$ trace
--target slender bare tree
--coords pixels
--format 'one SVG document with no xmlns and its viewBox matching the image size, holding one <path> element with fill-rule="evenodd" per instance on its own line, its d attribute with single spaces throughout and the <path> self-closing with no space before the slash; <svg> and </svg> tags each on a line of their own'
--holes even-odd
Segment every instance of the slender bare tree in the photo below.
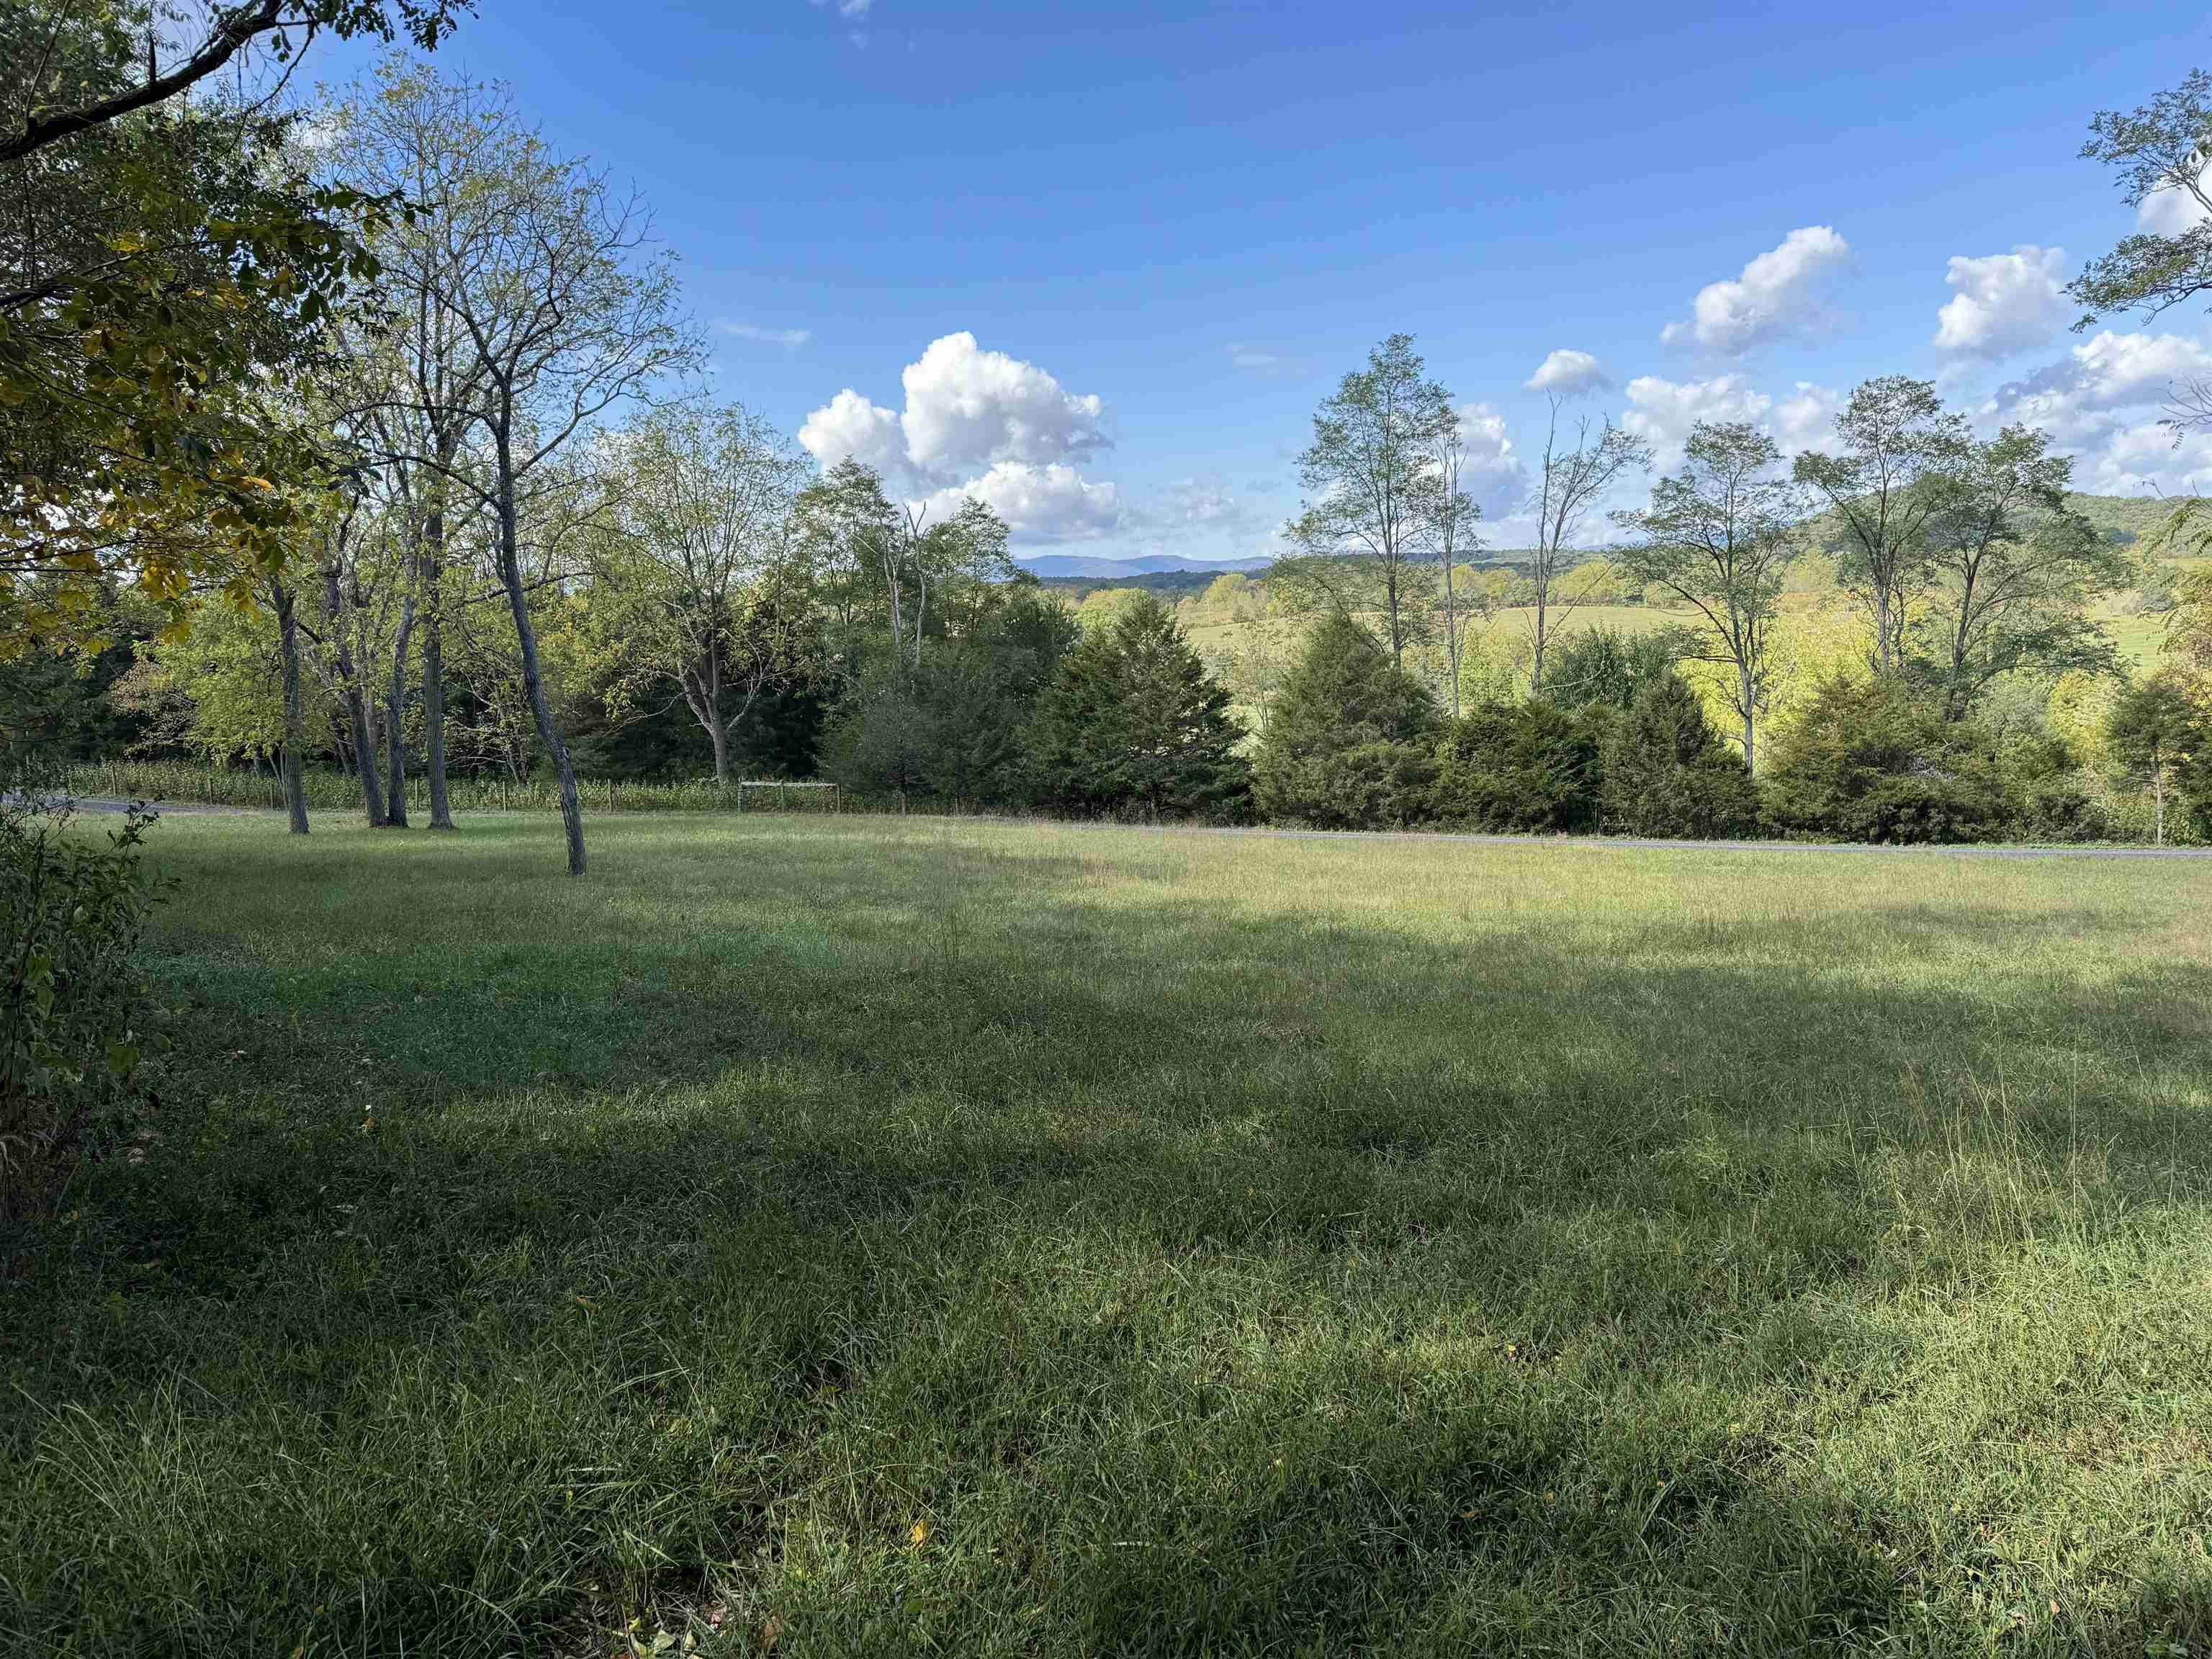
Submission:
<svg viewBox="0 0 2212 1659">
<path fill-rule="evenodd" d="M 1565 580 L 1577 561 L 1583 527 L 1607 493 L 1629 472 L 1649 468 L 1652 450 L 1646 441 L 1604 418 L 1577 417 L 1571 436 L 1562 431 L 1562 396 L 1553 395 L 1541 467 L 1529 508 L 1537 523 L 1537 545 L 1526 573 L 1534 590 L 1530 691 L 1540 694 L 1553 622 L 1571 614 L 1586 596 L 1581 589 L 1569 587 Z"/>
<path fill-rule="evenodd" d="M 643 397 L 698 365 L 697 340 L 678 318 L 672 264 L 650 252 L 650 222 L 638 197 L 613 191 L 605 173 L 556 152 L 520 118 L 504 88 L 449 81 L 428 92 L 454 150 L 439 169 L 440 198 L 418 208 L 416 227 L 428 244 L 413 273 L 458 334 L 457 374 L 427 392 L 419 378 L 408 396 L 371 401 L 412 410 L 428 432 L 457 418 L 464 437 L 452 456 L 418 448 L 410 459 L 487 512 L 494 534 L 494 567 L 513 617 L 524 690 L 539 742 L 557 778 L 570 874 L 582 875 L 587 860 L 573 764 L 544 684 L 525 562 L 545 562 L 525 545 L 543 495 L 574 496 L 574 479 L 555 463 L 573 441 L 596 428 L 616 404 Z"/>
</svg>

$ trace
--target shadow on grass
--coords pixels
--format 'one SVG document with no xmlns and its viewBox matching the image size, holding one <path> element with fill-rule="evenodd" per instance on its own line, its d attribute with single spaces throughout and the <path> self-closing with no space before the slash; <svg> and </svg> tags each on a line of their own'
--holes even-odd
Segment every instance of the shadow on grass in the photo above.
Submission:
<svg viewBox="0 0 2212 1659">
<path fill-rule="evenodd" d="M 0 1444 L 27 1499 L 1 1528 L 9 1633 L 106 1650 L 489 1650 L 601 1619 L 697 1617 L 711 1650 L 779 1636 L 778 1651 L 2141 1651 L 2208 1631 L 2203 1579 L 2172 1549 L 2197 1501 L 2070 1449 L 2136 1407 L 2096 1386 L 2144 1346 L 2196 1340 L 2186 1273 L 2136 1289 L 2160 1334 L 2106 1330 L 2109 1285 L 2161 1239 L 2203 1243 L 2203 965 L 2129 963 L 2126 919 L 1895 903 L 1876 916 L 1499 919 L 1423 930 L 1329 902 L 1269 911 L 1164 853 L 1104 880 L 1095 859 L 854 836 L 775 841 L 781 864 L 618 862 L 586 890 L 403 855 L 415 908 L 325 884 L 331 864 L 303 863 L 173 928 L 171 980 L 205 1012 L 149 1160 L 100 1170 L 7 1300 L 5 1371 L 30 1405 Z M 1911 1391 L 1966 1374 L 1990 1418 L 2043 1396 L 2039 1453 L 1994 1460 Z M 2096 950 L 2094 975 L 2042 949 L 2054 931 Z M 2153 1543 L 2103 1518 L 2113 1501 L 2142 1505 Z M 1965 1319 L 1999 1321 L 1978 1349 L 1947 1347 Z"/>
</svg>

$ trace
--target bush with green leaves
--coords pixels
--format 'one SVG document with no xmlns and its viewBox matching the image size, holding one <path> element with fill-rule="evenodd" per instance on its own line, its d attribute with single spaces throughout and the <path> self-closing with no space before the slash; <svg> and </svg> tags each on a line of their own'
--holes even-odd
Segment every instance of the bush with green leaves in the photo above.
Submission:
<svg viewBox="0 0 2212 1659">
<path fill-rule="evenodd" d="M 1672 626 L 1632 635 L 1600 624 L 1566 635 L 1550 652 L 1540 695 L 1547 701 L 1571 709 L 1601 703 L 1627 712 L 1647 686 L 1670 674 L 1686 647 L 1682 629 Z"/>
<path fill-rule="evenodd" d="M 1678 675 L 1668 671 L 1648 682 L 1618 724 L 1604 750 L 1601 792 L 1605 829 L 1620 833 L 1659 837 L 1710 838 L 1741 836 L 1756 829 L 1759 814 L 1759 793 L 1742 761 L 1713 727 L 1697 692 Z"/>
<path fill-rule="evenodd" d="M 1249 794 L 1250 769 L 1240 751 L 1244 734 L 1231 714 L 1228 692 L 1212 680 L 1170 609 L 1153 594 L 1139 593 L 1121 605 L 1103 625 L 1092 625 L 1040 697 L 1031 733 L 1035 784 L 1040 801 L 1079 815 L 1222 817 L 1241 816 Z"/>
<path fill-rule="evenodd" d="M 2113 703 L 2106 719 L 2105 736 L 2107 752 L 2124 769 L 2127 781 L 2149 792 L 2154 802 L 2154 838 L 2162 843 L 2178 816 L 2212 817 L 2212 712 L 2201 699 L 2198 687 L 2179 672 L 2170 667 L 2131 684 Z"/>
<path fill-rule="evenodd" d="M 1544 698 L 1517 704 L 1494 704 L 1474 709 L 1450 731 L 1441 748 L 1439 775 L 1432 799 L 1437 817 L 1471 828 L 1504 831 L 1561 832 L 1595 829 L 1600 806 L 1604 751 L 1619 719 L 1615 710 L 1597 702 L 1568 712 Z"/>
<path fill-rule="evenodd" d="M 1314 629 L 1274 704 L 1254 761 L 1254 794 L 1263 817 L 1323 828 L 1399 827 L 1426 817 L 1436 772 L 1435 745 L 1441 720 L 1425 688 L 1395 665 L 1381 642 L 1354 618 L 1334 612 Z"/>
<path fill-rule="evenodd" d="M 1464 828 L 1494 831 L 1569 832 L 1595 829 L 1601 804 L 1603 754 L 1620 717 L 1613 708 L 1597 702 L 1571 712 L 1541 697 L 1518 704 L 1489 704 L 1473 708 L 1444 735 L 1431 799 L 1434 817 Z"/>
<path fill-rule="evenodd" d="M 2014 816 L 2009 789 L 1984 733 L 1971 720 L 1946 721 L 1933 699 L 1894 675 L 1863 680 L 1839 674 L 1821 683 L 1808 704 L 1771 746 L 1772 762 L 1765 776 L 1766 811 L 1776 826 L 1790 831 L 1851 841 L 1899 843 L 1978 842 L 2001 838 Z"/>
<path fill-rule="evenodd" d="M 819 762 L 821 775 L 862 798 L 893 794 L 970 805 L 1025 804 L 1034 790 L 1028 735 L 1038 700 L 1076 641 L 1074 623 L 1052 598 L 1034 586 L 1016 583 L 1000 590 L 992 610 L 963 637 L 931 640 L 917 662 L 901 650 L 881 650 L 866 663 L 825 726 Z"/>
<path fill-rule="evenodd" d="M 149 1074 L 149 1062 L 162 1043 L 145 992 L 139 955 L 146 924 L 160 891 L 138 863 L 144 830 L 155 815 L 136 807 L 100 842 L 73 823 L 70 813 L 20 803 L 0 808 L 0 911 L 4 911 L 4 963 L 0 963 L 0 1219 L 36 1207 L 51 1172 L 90 1121 L 128 1102 Z"/>
</svg>

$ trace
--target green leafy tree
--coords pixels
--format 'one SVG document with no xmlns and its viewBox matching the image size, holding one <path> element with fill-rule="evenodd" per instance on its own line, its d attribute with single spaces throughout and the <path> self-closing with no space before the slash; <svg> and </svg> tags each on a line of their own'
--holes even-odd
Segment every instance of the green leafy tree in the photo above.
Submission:
<svg viewBox="0 0 2212 1659">
<path fill-rule="evenodd" d="M 1924 644 L 1929 672 L 1942 689 L 1943 712 L 1951 720 L 1965 718 L 1990 684 L 2002 676 L 2025 669 L 2053 677 L 2072 672 L 2111 674 L 2118 666 L 2113 641 L 2087 612 L 2093 600 L 2125 584 L 2132 572 L 2127 556 L 2067 501 L 2073 460 L 2051 452 L 2046 433 L 2014 425 L 1988 442 L 1971 444 L 1941 487 L 1938 507 L 1925 526 L 1928 562 L 1934 579 L 1917 633 Z"/>
<path fill-rule="evenodd" d="M 1793 477 L 1820 495 L 1841 526 L 1841 544 L 1837 556 L 1838 579 L 1867 614 L 1872 638 L 1869 663 L 1877 675 L 1903 673 L 1908 665 L 1907 640 L 1917 605 L 1927 589 L 1932 570 L 1928 538 L 1931 519 L 1952 499 L 1953 484 L 1969 460 L 1969 436 L 1963 419 L 1945 410 L 1932 383 L 1895 374 L 1869 380 L 1856 387 L 1835 425 L 1843 441 L 1839 453 L 1802 453 L 1794 461 Z"/>
<path fill-rule="evenodd" d="M 2107 751 L 2149 786 L 2154 802 L 2154 839 L 2160 845 L 2165 840 L 2167 796 L 2180 773 L 2194 782 L 2194 767 L 2210 723 L 2185 677 L 2170 668 L 2133 684 L 2116 700 L 2107 718 L 2105 733 Z"/>
<path fill-rule="evenodd" d="M 1577 418 L 1571 434 L 1562 428 L 1563 398 L 1554 394 L 1536 485 L 1528 507 L 1536 522 L 1537 543 L 1524 566 L 1525 598 L 1517 592 L 1504 602 L 1530 606 L 1530 694 L 1540 696 L 1543 690 L 1553 629 L 1590 597 L 1572 573 L 1582 565 L 1579 549 L 1587 520 L 1610 489 L 1630 473 L 1648 469 L 1653 455 L 1648 442 L 1606 419 Z"/>
<path fill-rule="evenodd" d="M 1621 716 L 1609 704 L 1590 703 L 1569 710 L 1546 696 L 1519 702 L 1494 702 L 1476 706 L 1449 729 L 1440 747 L 1432 802 L 1436 817 L 1472 828 L 1498 831 L 1567 832 L 1595 828 L 1601 801 L 1604 750 Z"/>
<path fill-rule="evenodd" d="M 1771 635 L 1793 550 L 1792 533 L 1805 506 L 1802 487 L 1776 472 L 1782 458 L 1772 439 L 1749 424 L 1698 422 L 1688 438 L 1682 470 L 1656 484 L 1650 508 L 1620 517 L 1638 538 L 1615 556 L 1619 563 L 1641 582 L 1657 586 L 1694 611 L 1703 622 L 1705 654 L 1725 667 L 1730 706 L 1738 720 L 1744 765 L 1755 767 L 1757 726 L 1771 703 L 1773 676 Z"/>
<path fill-rule="evenodd" d="M 2212 140 L 2212 75 L 2193 69 L 2179 84 L 2132 111 L 2096 112 L 2081 155 L 2112 168 L 2128 206 L 2139 209 L 2155 198 L 2170 198 L 2185 210 L 2172 216 L 2182 227 L 2170 231 L 2145 228 L 2122 240 L 2112 250 L 2089 261 L 2068 289 L 2087 312 L 2076 327 L 2087 328 L 2104 312 L 2135 310 L 2153 316 L 2212 293 L 2212 191 L 2207 185 L 2208 140 Z M 2186 406 L 2185 419 L 2200 425 L 2212 414 L 2199 389 Z"/>
<path fill-rule="evenodd" d="M 1440 722 L 1426 688 L 1398 665 L 1372 634 L 1355 619 L 1340 612 L 1323 616 L 1278 694 L 1254 760 L 1254 796 L 1262 816 L 1328 827 L 1350 828 L 1411 822 L 1422 816 L 1434 770 L 1433 746 Z"/>
<path fill-rule="evenodd" d="M 451 26 L 453 5 L 319 0 L 187 8 L 131 0 L 25 0 L 0 8 L 0 102 L 21 124 L 0 137 L 0 462 L 12 490 L 0 520 L 0 597 L 15 593 L 0 650 L 85 634 L 96 617 L 100 585 L 119 574 L 180 618 L 198 589 L 218 581 L 237 599 L 253 598 L 293 550 L 301 498 L 280 486 L 332 465 L 325 437 L 270 392 L 312 363 L 316 329 L 376 274 L 362 234 L 398 207 L 345 183 L 310 181 L 289 148 L 295 122 L 257 93 L 252 60 L 283 67 L 316 33 L 406 35 L 428 48 Z"/>
<path fill-rule="evenodd" d="M 611 510 L 596 519 L 583 538 L 594 580 L 591 613 L 604 628 L 613 672 L 603 681 L 611 708 L 637 707 L 672 683 L 708 743 L 716 781 L 728 781 L 733 735 L 765 696 L 809 674 L 817 638 L 792 527 L 805 463 L 780 434 L 737 404 L 716 409 L 679 403 L 657 410 L 627 428 L 617 451 Z"/>
<path fill-rule="evenodd" d="M 1228 693 L 1210 678 L 1170 607 L 1149 593 L 1126 606 L 1109 627 L 1090 632 L 1064 661 L 1040 702 L 1035 731 L 1035 761 L 1041 797 L 1060 808 L 1085 812 L 1141 812 L 1151 818 L 1233 813 L 1249 788 L 1249 769 L 1238 750 L 1243 734 L 1230 714 Z"/>
<path fill-rule="evenodd" d="M 1685 652 L 1684 630 L 1668 628 L 1631 635 L 1612 628 L 1595 625 L 1565 635 L 1553 647 L 1553 665 L 1544 683 L 1543 699 L 1567 710 L 1600 705 L 1626 712 L 1646 686 L 1668 675 Z"/>
<path fill-rule="evenodd" d="M 1370 577 L 1376 587 L 1393 663 L 1402 666 L 1406 646 L 1418 635 L 1426 614 L 1426 555 L 1443 517 L 1456 528 L 1465 515 L 1458 501 L 1443 501 L 1437 471 L 1437 449 L 1459 426 L 1448 391 L 1428 376 L 1409 335 L 1395 333 L 1371 350 L 1366 368 L 1349 373 L 1313 416 L 1313 440 L 1299 459 L 1300 479 L 1308 496 L 1291 534 L 1313 561 L 1307 571 L 1342 611 L 1355 609 L 1342 585 Z"/>
</svg>

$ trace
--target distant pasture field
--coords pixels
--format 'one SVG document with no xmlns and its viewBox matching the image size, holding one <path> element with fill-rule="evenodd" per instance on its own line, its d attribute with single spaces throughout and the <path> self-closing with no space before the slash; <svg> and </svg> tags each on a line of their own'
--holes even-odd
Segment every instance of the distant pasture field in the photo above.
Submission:
<svg viewBox="0 0 2212 1659">
<path fill-rule="evenodd" d="M 12 1651 L 92 1654 L 1678 1654 L 2172 1655 L 2212 1648 L 2212 869 L 2181 862 L 1280 839 L 988 822 L 667 815 L 595 820 L 590 876 L 568 881 L 545 817 L 471 815 L 453 836 L 205 815 L 156 825 L 155 857 L 180 883 L 158 927 L 155 969 L 182 1035 L 153 1116 L 76 1177 L 55 1218 L 0 1247 L 0 1628 Z"/>
</svg>

